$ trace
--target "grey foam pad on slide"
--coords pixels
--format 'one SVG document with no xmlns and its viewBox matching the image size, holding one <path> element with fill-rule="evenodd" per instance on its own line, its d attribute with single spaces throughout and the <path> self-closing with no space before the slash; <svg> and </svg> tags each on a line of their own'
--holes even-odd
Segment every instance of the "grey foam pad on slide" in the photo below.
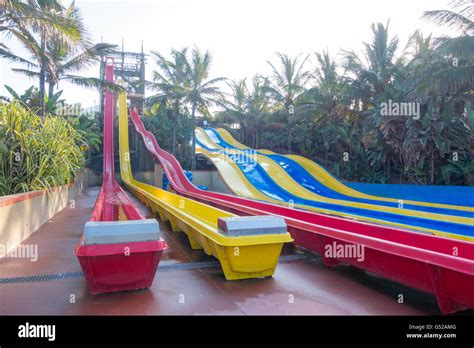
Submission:
<svg viewBox="0 0 474 348">
<path fill-rule="evenodd" d="M 218 218 L 218 229 L 221 234 L 229 236 L 243 236 L 269 234 L 282 234 L 287 233 L 287 226 L 285 220 L 282 218 L 274 216 L 246 216 L 242 217 L 222 218 Z"/>
<path fill-rule="evenodd" d="M 84 244 L 88 245 L 93 244 L 108 244 L 134 242 L 154 241 L 159 240 L 160 227 L 157 221 L 153 219 L 145 219 L 143 220 L 113 221 L 102 222 L 98 221 L 89 221 L 85 224 L 84 233 Z"/>
</svg>

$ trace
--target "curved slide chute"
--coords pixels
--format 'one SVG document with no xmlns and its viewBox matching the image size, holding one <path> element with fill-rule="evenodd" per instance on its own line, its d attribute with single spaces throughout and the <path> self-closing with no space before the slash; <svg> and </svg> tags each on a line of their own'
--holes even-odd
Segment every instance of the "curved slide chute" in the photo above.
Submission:
<svg viewBox="0 0 474 348">
<path fill-rule="evenodd" d="M 320 254 L 326 267 L 342 263 L 354 266 L 435 295 L 442 313 L 448 313 L 467 308 L 474 308 L 474 297 L 471 290 L 474 285 L 474 243 L 451 239 L 353 220 L 296 209 L 255 199 L 251 199 L 199 189 L 190 182 L 174 156 L 160 148 L 153 134 L 146 130 L 137 112 L 131 112 L 130 117 L 135 129 L 142 138 L 151 155 L 161 164 L 174 190 L 181 195 L 241 215 L 261 215 L 270 214 L 284 218 L 295 244 Z M 359 245 L 363 247 L 364 253 L 363 260 L 336 254 L 328 255 L 328 248 L 335 245 L 347 248 Z M 453 256 L 453 250 L 457 250 L 457 255 Z M 237 178 L 242 174 L 237 173 Z M 241 183 L 245 185 L 242 178 Z"/>
<path fill-rule="evenodd" d="M 103 153 L 103 182 L 89 222 L 85 226 L 83 235 L 76 248 L 76 253 L 91 293 L 100 293 L 139 289 L 151 286 L 163 251 L 167 248 L 167 243 L 159 236 L 159 224 L 154 220 L 148 220 L 144 218 L 115 179 L 114 172 L 113 126 L 114 96 L 111 92 L 105 92 L 104 108 Z M 106 68 L 106 81 L 113 81 L 113 61 L 108 58 Z"/>
<path fill-rule="evenodd" d="M 259 225 L 254 224 L 259 221 L 239 217 L 231 213 L 161 189 L 138 181 L 133 178 L 130 160 L 126 98 L 123 92 L 119 97 L 119 127 L 120 171 L 122 180 L 131 192 L 154 211 L 158 213 L 161 220 L 170 221 L 173 231 L 186 233 L 192 249 L 203 249 L 206 254 L 216 257 L 220 263 L 227 280 L 265 277 L 274 275 L 283 244 L 292 241 L 283 219 L 278 219 L 274 217 L 262 217 Z M 236 222 L 245 227 L 240 227 L 236 234 L 231 235 L 231 230 L 222 230 L 222 226 L 228 226 Z M 268 228 L 265 224 L 274 225 L 276 220 L 281 220 L 278 233 L 273 229 L 267 233 Z M 152 139 L 145 137 L 145 144 L 149 145 Z M 135 115 L 135 111 L 131 111 L 132 115 Z"/>
<path fill-rule="evenodd" d="M 321 166 L 314 162 L 301 156 L 295 155 L 281 155 L 268 150 L 261 149 L 256 152 L 265 156 L 272 160 L 285 170 L 290 176 L 297 179 L 300 185 L 315 193 L 322 194 L 327 197 L 350 200 L 362 203 L 374 203 L 389 207 L 399 207 L 400 200 L 366 194 L 353 189 L 337 179 Z M 430 212 L 436 212 L 449 215 L 456 215 L 468 217 L 474 217 L 474 208 L 469 206 L 461 206 L 450 204 L 443 204 L 420 201 L 414 201 L 403 199 L 404 208 Z M 235 149 L 247 151 L 250 149 L 237 142 L 227 130 L 223 129 L 218 129 L 206 128 L 204 132 L 222 149 Z M 474 198 L 472 204 L 474 207 Z"/>
<path fill-rule="evenodd" d="M 281 155 L 269 150 L 259 149 L 258 152 L 267 155 L 277 161 L 283 159 L 290 159 L 290 165 L 293 162 L 300 166 L 315 180 L 320 182 L 330 189 L 345 195 L 356 198 L 392 202 L 398 204 L 401 198 L 405 204 L 412 204 L 420 206 L 436 207 L 470 212 L 474 212 L 474 197 L 472 194 L 472 188 L 428 186 L 421 189 L 416 185 L 398 185 L 394 184 L 382 185 L 384 191 L 382 195 L 374 195 L 359 191 L 340 181 L 321 165 L 302 156 L 296 155 Z M 217 132 L 220 137 L 231 147 L 238 149 L 246 150 L 251 149 L 237 141 L 226 129 L 219 128 L 211 131 Z M 405 198 L 404 195 L 410 197 L 414 196 L 423 198 L 422 201 Z M 460 197 L 462 189 L 466 190 L 465 197 Z M 357 184 L 357 188 L 365 185 L 375 185 L 373 184 Z M 283 163 L 281 164 L 286 166 L 289 164 Z M 355 183 L 348 183 L 351 185 L 356 185 Z M 369 191 L 375 191 L 374 187 Z"/>
<path fill-rule="evenodd" d="M 224 142 L 212 131 L 199 128 L 196 131 L 197 152 L 211 159 L 221 172 L 221 176 L 226 180 L 227 172 L 222 172 L 223 168 L 220 163 L 225 162 L 230 163 L 233 171 L 240 172 L 244 175 L 247 181 L 247 186 L 251 186 L 264 195 L 266 200 L 281 204 L 293 204 L 298 208 L 306 209 L 383 224 L 387 224 L 408 229 L 461 239 L 472 240 L 474 236 L 474 219 L 468 217 L 417 211 L 409 209 L 392 208 L 372 204 L 360 203 L 324 197 L 311 192 L 303 187 L 282 168 L 266 156 L 232 148 L 228 150 L 220 144 Z M 227 180 L 227 185 L 237 194 L 233 183 Z M 220 154 L 220 156 L 209 156 L 212 152 Z M 255 195 L 246 197 L 255 199 Z"/>
</svg>

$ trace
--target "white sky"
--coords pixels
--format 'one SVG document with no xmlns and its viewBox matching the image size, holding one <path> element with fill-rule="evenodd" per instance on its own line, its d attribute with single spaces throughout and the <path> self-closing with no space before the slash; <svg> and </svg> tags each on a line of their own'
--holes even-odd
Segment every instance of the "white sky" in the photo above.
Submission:
<svg viewBox="0 0 474 348">
<path fill-rule="evenodd" d="M 371 40 L 371 23 L 390 20 L 389 32 L 400 37 L 400 46 L 404 46 L 409 35 L 419 27 L 426 35 L 434 31 L 438 36 L 443 31 L 419 19 L 424 10 L 448 8 L 449 1 L 445 0 L 302 0 L 109 0 L 76 0 L 92 38 L 97 42 L 103 41 L 120 45 L 123 37 L 126 51 L 139 51 L 143 39 L 145 51 L 154 50 L 167 54 L 170 49 L 196 45 L 204 50 L 209 48 L 214 58 L 211 68 L 211 77 L 225 76 L 231 78 L 251 77 L 256 73 L 269 74 L 269 68 L 266 61 L 275 59 L 274 53 L 278 51 L 294 55 L 328 49 L 334 55 L 341 49 L 361 51 L 363 41 Z M 8 84 L 19 92 L 38 82 L 10 71 L 11 67 L 20 66 L 0 59 L 0 95 L 8 95 L 2 84 Z M 59 88 L 64 90 L 63 96 L 69 103 L 80 102 L 85 108 L 98 103 L 98 92 L 62 83 Z M 24 52 L 19 44 L 10 40 L 7 45 L 16 52 Z M 98 77 L 98 67 L 81 74 Z M 147 77 L 155 67 L 150 58 L 147 67 Z"/>
</svg>

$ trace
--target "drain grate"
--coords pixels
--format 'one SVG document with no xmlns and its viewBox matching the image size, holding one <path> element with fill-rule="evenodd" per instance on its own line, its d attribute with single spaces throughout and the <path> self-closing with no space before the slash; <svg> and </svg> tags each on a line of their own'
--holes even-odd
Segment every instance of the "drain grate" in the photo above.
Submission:
<svg viewBox="0 0 474 348">
<path fill-rule="evenodd" d="M 40 275 L 20 276 L 16 277 L 0 278 L 0 284 L 28 283 L 33 282 L 37 282 L 57 280 L 61 280 L 74 278 L 78 278 L 83 276 L 83 272 L 65 272 L 67 273 L 45 274 Z"/>
<path fill-rule="evenodd" d="M 164 272 L 175 271 L 184 270 L 199 269 L 216 268 L 220 266 L 218 261 L 211 261 L 207 262 L 185 263 L 179 263 L 167 265 L 160 265 L 158 268 L 157 272 Z"/>
<path fill-rule="evenodd" d="M 45 274 L 0 278 L 0 285 L 5 284 L 28 283 L 51 281 L 80 278 L 84 276 L 82 272 L 67 272 L 63 273 Z M 207 262 L 202 262 L 180 263 L 165 265 L 160 265 L 157 270 L 157 272 L 165 272 L 185 270 L 200 269 L 215 268 L 220 267 L 219 261 L 209 261 Z M 284 255 L 280 257 L 279 263 L 303 259 L 307 259 L 307 255 Z"/>
</svg>

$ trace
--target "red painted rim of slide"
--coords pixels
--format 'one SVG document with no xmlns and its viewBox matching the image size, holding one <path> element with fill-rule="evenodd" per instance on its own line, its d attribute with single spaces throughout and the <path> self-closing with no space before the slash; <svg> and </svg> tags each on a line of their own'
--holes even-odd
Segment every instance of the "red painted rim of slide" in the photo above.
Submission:
<svg viewBox="0 0 474 348">
<path fill-rule="evenodd" d="M 87 257 L 92 256 L 121 255 L 120 254 L 126 255 L 128 253 L 132 254 L 139 253 L 143 253 L 156 251 L 160 251 L 166 249 L 166 242 L 163 240 L 159 240 L 157 241 L 136 242 L 126 243 L 105 244 L 99 245 L 96 244 L 92 245 L 81 245 L 77 247 L 76 251 L 76 255 L 80 257 L 87 256 Z"/>
<path fill-rule="evenodd" d="M 130 115 L 136 130 L 142 135 L 145 145 L 155 159 L 160 162 L 172 186 L 178 193 L 195 199 L 217 204 L 221 206 L 248 214 L 255 215 L 275 214 L 284 217 L 289 226 L 305 231 L 339 239 L 348 242 L 360 244 L 388 253 L 425 262 L 471 275 L 474 275 L 474 243 L 420 233 L 384 226 L 296 209 L 225 194 L 217 193 L 199 189 L 189 181 L 175 157 L 166 151 L 160 148 L 153 134 L 145 129 L 143 123 L 135 110 L 131 110 Z"/>
<path fill-rule="evenodd" d="M 126 220 L 141 220 L 145 219 L 115 179 L 114 166 L 114 141 L 113 126 L 114 104 L 114 95 L 111 91 L 106 91 L 104 101 L 104 137 L 103 142 L 104 146 L 103 173 L 103 180 L 102 185 L 94 206 L 90 221 L 118 221 L 126 217 Z M 115 244 L 84 245 L 82 237 L 76 249 L 76 256 L 101 256 L 117 254 L 123 254 L 126 248 L 132 253 L 141 252 L 160 251 L 167 248 L 167 243 L 163 240 L 144 242 L 119 243 Z M 107 58 L 105 77 L 107 81 L 113 82 L 114 67 L 112 58 Z"/>
</svg>

